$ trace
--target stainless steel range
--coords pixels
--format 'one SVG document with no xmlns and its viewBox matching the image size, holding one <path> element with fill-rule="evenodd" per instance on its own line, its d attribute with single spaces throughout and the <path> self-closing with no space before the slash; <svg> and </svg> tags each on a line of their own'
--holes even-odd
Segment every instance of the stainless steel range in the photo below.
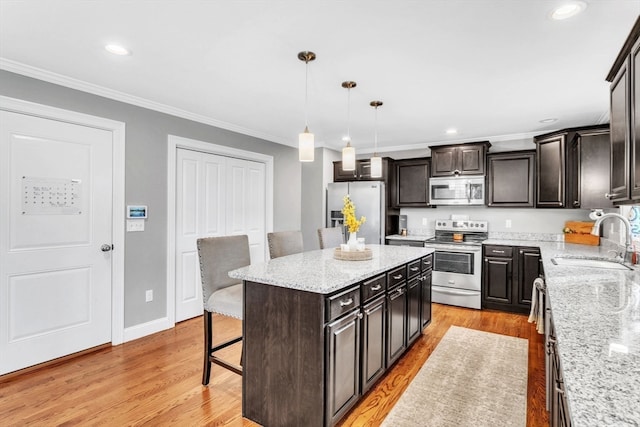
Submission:
<svg viewBox="0 0 640 427">
<path fill-rule="evenodd" d="M 434 248 L 432 300 L 434 302 L 477 309 L 481 309 L 481 260 L 482 242 L 488 238 L 488 221 L 479 221 L 447 219 L 445 220 L 436 220 L 435 231 L 435 236 L 425 242 L 425 246 Z"/>
</svg>

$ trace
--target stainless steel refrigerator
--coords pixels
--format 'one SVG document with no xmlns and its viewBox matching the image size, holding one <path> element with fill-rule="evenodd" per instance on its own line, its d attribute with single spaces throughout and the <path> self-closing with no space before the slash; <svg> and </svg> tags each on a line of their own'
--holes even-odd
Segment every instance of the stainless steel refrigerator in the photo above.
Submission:
<svg viewBox="0 0 640 427">
<path fill-rule="evenodd" d="M 365 237 L 365 244 L 385 244 L 385 208 L 386 204 L 385 185 L 383 181 L 357 181 L 355 182 L 347 182 L 329 183 L 327 189 L 327 227 L 343 226 L 343 232 L 345 236 L 345 242 L 348 237 L 348 232 L 343 225 L 343 216 L 341 212 L 344 204 L 343 199 L 345 195 L 349 195 L 355 206 L 356 217 L 366 216 L 366 220 L 357 233 L 357 237 Z"/>
</svg>

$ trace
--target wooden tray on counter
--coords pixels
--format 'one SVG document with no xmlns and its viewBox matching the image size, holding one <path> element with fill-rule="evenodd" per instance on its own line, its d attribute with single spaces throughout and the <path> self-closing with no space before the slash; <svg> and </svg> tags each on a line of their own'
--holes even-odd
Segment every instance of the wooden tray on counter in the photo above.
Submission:
<svg viewBox="0 0 640 427">
<path fill-rule="evenodd" d="M 334 251 L 334 258 L 340 260 L 357 261 L 361 261 L 368 260 L 372 259 L 372 252 L 371 248 L 366 248 L 362 251 L 343 251 L 338 246 Z"/>
</svg>

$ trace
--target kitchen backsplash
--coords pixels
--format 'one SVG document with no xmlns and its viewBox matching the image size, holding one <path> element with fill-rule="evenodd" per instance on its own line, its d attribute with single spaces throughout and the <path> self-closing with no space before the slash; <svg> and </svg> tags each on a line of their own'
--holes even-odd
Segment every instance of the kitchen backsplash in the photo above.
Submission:
<svg viewBox="0 0 640 427">
<path fill-rule="evenodd" d="M 462 207 L 410 208 L 402 208 L 400 213 L 407 216 L 407 225 L 408 233 L 414 235 L 433 235 L 436 220 L 449 218 L 453 215 L 468 215 L 469 219 L 488 221 L 490 238 L 506 238 L 497 236 L 512 236 L 520 234 L 529 234 L 533 233 L 551 241 L 562 240 L 562 231 L 566 221 L 590 221 L 589 216 L 590 210 L 576 209 L 523 209 L 489 208 L 485 206 L 466 206 Z M 518 240 L 512 237 L 508 238 Z"/>
</svg>

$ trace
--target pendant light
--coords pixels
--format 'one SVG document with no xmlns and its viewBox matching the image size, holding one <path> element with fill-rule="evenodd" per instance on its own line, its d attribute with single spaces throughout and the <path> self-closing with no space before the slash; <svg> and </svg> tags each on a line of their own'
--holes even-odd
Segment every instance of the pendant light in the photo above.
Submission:
<svg viewBox="0 0 640 427">
<path fill-rule="evenodd" d="M 305 62 L 305 128 L 303 132 L 299 134 L 299 162 L 314 162 L 314 134 L 310 133 L 308 127 L 308 63 L 316 59 L 316 56 L 314 52 L 306 51 L 298 52 L 298 59 Z"/>
<path fill-rule="evenodd" d="M 343 148 L 342 153 L 342 169 L 345 171 L 354 171 L 356 167 L 355 166 L 355 149 L 351 146 L 350 127 L 349 128 L 350 120 L 350 90 L 357 85 L 356 82 L 350 81 L 346 81 L 342 83 L 342 87 L 348 89 L 348 103 L 347 126 L 347 134 L 344 139 L 348 144 Z"/>
<path fill-rule="evenodd" d="M 383 105 L 383 101 L 371 101 L 370 105 L 375 108 L 374 136 L 374 151 L 373 155 L 370 160 L 370 173 L 372 178 L 378 178 L 382 177 L 382 157 L 378 156 L 377 149 L 377 115 L 378 107 Z"/>
</svg>

